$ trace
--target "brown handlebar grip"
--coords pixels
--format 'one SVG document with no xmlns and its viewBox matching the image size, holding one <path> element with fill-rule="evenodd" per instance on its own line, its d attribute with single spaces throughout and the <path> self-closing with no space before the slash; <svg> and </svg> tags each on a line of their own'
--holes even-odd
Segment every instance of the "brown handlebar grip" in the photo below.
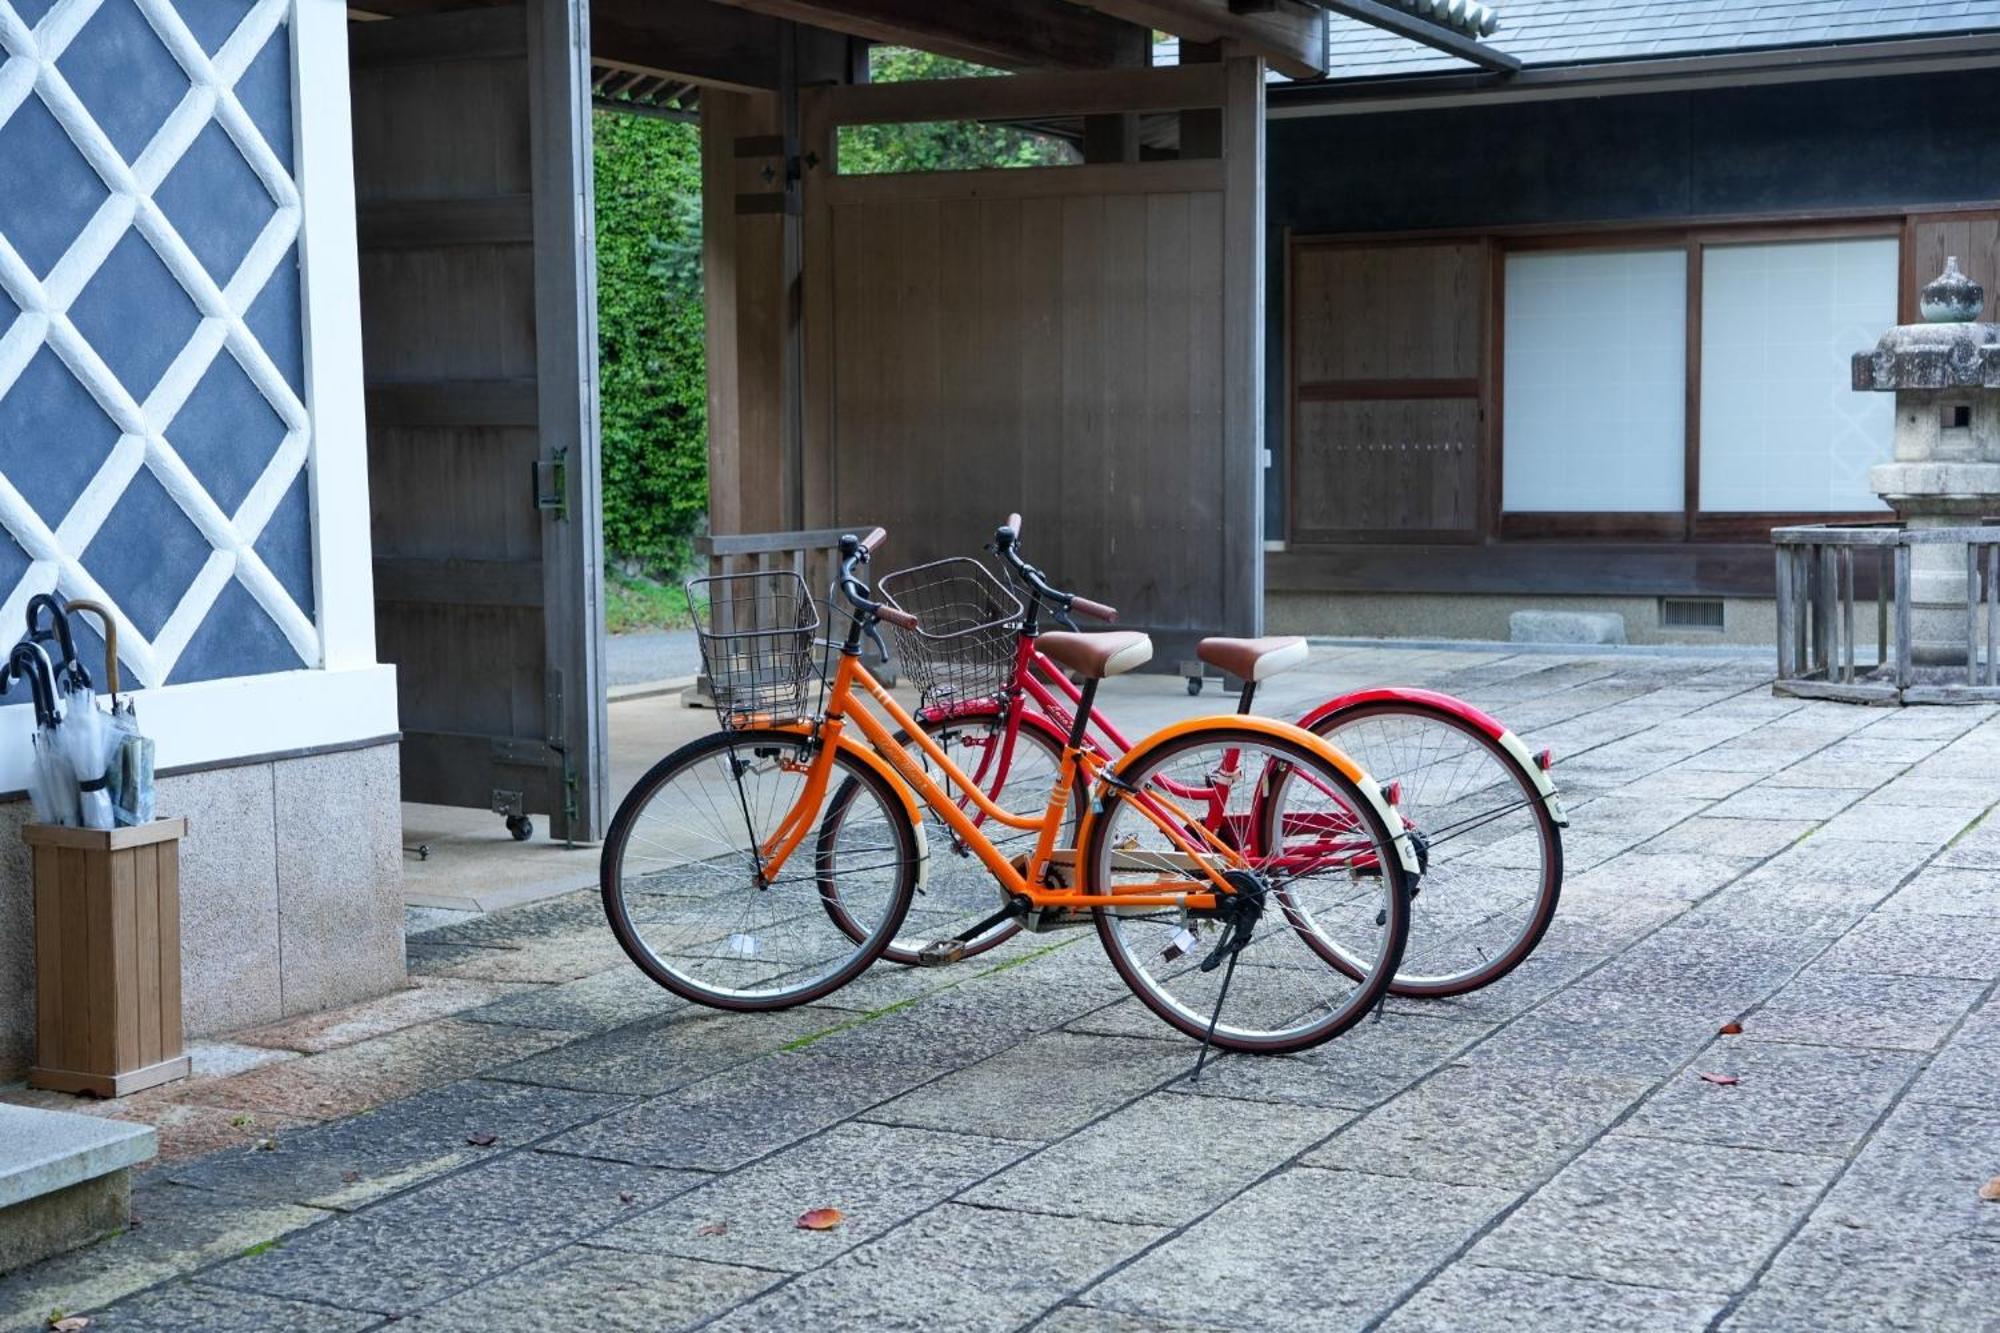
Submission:
<svg viewBox="0 0 2000 1333">
<path fill-rule="evenodd" d="M 919 622 L 917 617 L 905 611 L 890 606 L 880 606 L 877 612 L 880 619 L 898 627 L 913 631 L 919 629 Z"/>
<path fill-rule="evenodd" d="M 866 536 L 862 538 L 860 544 L 863 549 L 871 554 L 875 553 L 886 539 L 886 530 L 880 527 L 876 527 Z"/>
<path fill-rule="evenodd" d="M 1117 622 L 1119 612 L 1115 608 L 1080 597 L 1071 598 L 1069 610 L 1109 623 Z"/>
<path fill-rule="evenodd" d="M 1009 513 L 1006 526 L 1012 530 L 1018 538 L 1021 532 L 1023 523 L 1022 516 L 1018 513 Z"/>
</svg>

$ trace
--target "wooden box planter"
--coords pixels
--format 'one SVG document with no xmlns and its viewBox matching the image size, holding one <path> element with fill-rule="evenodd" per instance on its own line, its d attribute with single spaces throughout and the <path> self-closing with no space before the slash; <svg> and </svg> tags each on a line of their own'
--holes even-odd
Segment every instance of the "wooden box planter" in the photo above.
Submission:
<svg viewBox="0 0 2000 1333">
<path fill-rule="evenodd" d="M 183 1044 L 179 902 L 179 846 L 187 821 L 176 818 L 106 831 L 29 823 L 22 832 L 33 853 L 37 982 L 37 1048 L 27 1082 L 34 1087 L 113 1098 L 186 1076 L 190 1066 Z"/>
</svg>

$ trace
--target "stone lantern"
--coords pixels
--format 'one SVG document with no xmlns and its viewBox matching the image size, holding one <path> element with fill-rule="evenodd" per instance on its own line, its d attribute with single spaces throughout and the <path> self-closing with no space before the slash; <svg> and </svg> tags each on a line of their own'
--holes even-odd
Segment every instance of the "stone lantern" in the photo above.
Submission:
<svg viewBox="0 0 2000 1333">
<path fill-rule="evenodd" d="M 1940 277 L 1922 289 L 1920 307 L 1923 322 L 1890 329 L 1872 351 L 1854 354 L 1852 364 L 1853 388 L 1862 391 L 1890 391 L 1896 394 L 1893 460 L 1870 468 L 1869 484 L 1912 530 L 1976 525 L 2000 511 L 2000 326 L 1980 321 L 1985 291 L 1962 274 L 1952 257 Z M 1965 667 L 1969 614 L 1965 547 L 1942 541 L 1912 547 L 1910 615 L 1911 660 L 1916 667 Z"/>
</svg>

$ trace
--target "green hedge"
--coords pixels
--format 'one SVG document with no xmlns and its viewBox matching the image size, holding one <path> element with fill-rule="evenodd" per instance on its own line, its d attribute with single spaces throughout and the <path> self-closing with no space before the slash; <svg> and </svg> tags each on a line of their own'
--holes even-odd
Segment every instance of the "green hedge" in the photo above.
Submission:
<svg viewBox="0 0 2000 1333">
<path fill-rule="evenodd" d="M 601 111 L 594 118 L 604 542 L 613 563 L 666 574 L 686 567 L 707 506 L 705 357 L 701 278 L 701 183 L 699 129 L 693 124 Z"/>
</svg>

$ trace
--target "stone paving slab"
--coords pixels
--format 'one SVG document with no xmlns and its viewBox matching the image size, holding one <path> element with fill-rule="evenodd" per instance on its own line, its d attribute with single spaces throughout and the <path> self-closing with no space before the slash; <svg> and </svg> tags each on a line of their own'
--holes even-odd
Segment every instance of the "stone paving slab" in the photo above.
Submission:
<svg viewBox="0 0 2000 1333">
<path fill-rule="evenodd" d="M 234 1035 L 236 1042 L 309 1054 L 325 1052 L 433 1020 L 489 1004 L 525 987 L 501 983 L 465 981 L 438 977 L 418 977 L 412 985 L 383 997 L 335 1010 L 306 1015 Z"/>
<path fill-rule="evenodd" d="M 1937 1330 L 1988 1330 L 1994 1325 L 1996 1247 L 1956 1236 L 1928 1237 L 1914 1245 L 1906 1235 L 1814 1219 L 1779 1255 L 1757 1286 L 1720 1327 L 1728 1333 L 1876 1333 L 1889 1329 L 1928 1333 Z"/>
<path fill-rule="evenodd" d="M 1476 1063 L 1607 1077 L 1663 1077 L 1686 1061 L 1734 1014 L 1728 1007 L 1693 1005 L 1678 999 L 1577 986 L 1559 993 L 1467 1052 L 1466 1059 Z"/>
<path fill-rule="evenodd" d="M 88 1327 L 96 1333 L 192 1333 L 268 1333 L 279 1328 L 291 1333 L 354 1333 L 380 1324 L 376 1314 L 219 1288 L 198 1282 L 158 1288 L 95 1312 Z"/>
<path fill-rule="evenodd" d="M 1186 1074 L 1193 1064 L 1186 1044 L 1055 1033 L 1031 1039 L 978 1064 L 971 1065 L 870 1111 L 867 1117 L 885 1123 L 954 1130 L 1031 1142 L 1058 1138 L 1139 1095 Z"/>
<path fill-rule="evenodd" d="M 1884 975 L 1845 971 L 1820 963 L 1806 968 L 1763 1006 L 1755 1020 L 1759 1036 L 1840 1045 L 1875 1046 L 1920 1051 L 1934 1049 L 1986 990 L 1982 983 L 1957 979 Z"/>
<path fill-rule="evenodd" d="M 1726 1037 L 1713 1042 L 1695 1060 L 1696 1065 L 1663 1085 L 1624 1126 L 1625 1132 L 1692 1143 L 1845 1155 L 1853 1152 L 1914 1076 L 1921 1058 L 1912 1052 L 1791 1045 L 1745 1037 Z M 1735 1084 L 1722 1084 L 1700 1077 L 1703 1073 L 1735 1078 Z"/>
<path fill-rule="evenodd" d="M 1247 1103 L 1225 1098 L 1178 1097 L 1158 1092 L 1142 1098 L 977 1185 L 962 1196 L 969 1203 L 1115 1221 L 1177 1225 L 1191 1221 L 1348 1123 L 1350 1113 L 1320 1108 Z"/>
<path fill-rule="evenodd" d="M 1177 1079 L 1169 1089 L 1176 1094 L 1233 1098 L 1331 1108 L 1362 1109 L 1388 1097 L 1426 1075 L 1493 1030 L 1487 1023 L 1384 1012 L 1380 1019 L 1367 1018 L 1334 1041 L 1291 1057 L 1230 1056 L 1210 1063 L 1199 1084 Z M 1175 1048 L 1184 1069 L 1192 1066 L 1186 1046 Z"/>
<path fill-rule="evenodd" d="M 260 1199 L 293 1202 L 327 1208 L 353 1209 L 490 1154 L 608 1115 L 633 1103 L 629 1097 L 472 1080 L 392 1103 L 354 1119 L 278 1137 L 270 1145 L 224 1152 L 175 1171 L 172 1178 L 182 1184 Z M 483 1147 L 470 1141 L 491 1135 L 495 1142 Z"/>
<path fill-rule="evenodd" d="M 1978 1198 L 1979 1189 L 2000 1173 L 2000 1111 L 1912 1102 L 1897 1107 L 1825 1198 L 1828 1213 L 1864 1222 L 1870 1230 L 1889 1230 L 1925 1236 L 1952 1236 L 2000 1247 L 2000 1207 Z"/>
<path fill-rule="evenodd" d="M 1464 1263 L 1449 1268 L 1380 1326 L 1384 1333 L 1461 1333 L 1472 1327 L 1533 1330 L 1537 1333 L 1686 1333 L 1707 1328 L 1728 1303 L 1727 1293 L 1712 1291 L 1680 1291 Z"/>
<path fill-rule="evenodd" d="M 209 1081 L 169 1095 L 174 1099 L 305 1119 L 331 1119 L 355 1114 L 392 1099 L 480 1073 L 561 1044 L 568 1034 L 528 1029 L 500 1028 L 449 1018 L 407 1027 L 370 1040 L 304 1058 L 265 1065 L 227 1079 Z"/>
<path fill-rule="evenodd" d="M 247 1201 L 170 1183 L 155 1173 L 132 1190 L 132 1227 L 116 1240 L 59 1256 L 30 1269 L 0 1278 L 0 1329 L 33 1328 L 56 1306 L 71 1311 L 95 1309 L 130 1294 L 325 1219 L 326 1213 L 318 1209 Z"/>
<path fill-rule="evenodd" d="M 123 1329 L 979 1329 L 1099 1333 L 1295 1329 L 1986 1330 L 2000 1310 L 2000 1206 L 1976 1198 L 2000 1160 L 2000 731 L 2000 709 L 1861 709 L 1772 697 L 1763 660 L 1339 649 L 1274 683 L 1262 703 L 1281 716 L 1343 689 L 1392 677 L 1466 693 L 1555 756 L 1574 822 L 1557 920 L 1526 967 L 1490 990 L 1444 1002 L 1395 999 L 1335 1042 L 1291 1058 L 1220 1057 L 1192 1084 L 1196 1047 L 1130 1000 L 1090 931 L 1024 937 L 950 970 L 880 967 L 821 1004 L 782 1014 L 726 1016 L 689 1006 L 647 982 L 614 946 L 589 891 L 486 917 L 437 918 L 410 945 L 417 990 L 205 1049 L 194 1081 L 88 1109 L 159 1126 L 168 1155 L 246 1139 L 244 1146 L 157 1168 L 139 1185 L 139 1229 L 0 1282 L 0 1328 L 63 1306 Z M 1135 732 L 1204 709 L 1167 678 L 1111 682 L 1110 705 Z M 825 1205 L 848 1214 L 832 1232 L 799 1230 L 798 1214 Z M 0 1098 L 40 1105 L 56 1095 L 0 1088 Z M 1500 840 L 1479 851 L 1503 863 L 1523 851 Z"/>
<path fill-rule="evenodd" d="M 1971 1106 L 2000 1111 L 2000 1078 L 1994 1074 L 2000 1067 L 2000 1004 L 1989 998 L 1981 1009 L 1970 1015 L 1918 1078 L 1909 1095 L 1913 1101 Z"/>
<path fill-rule="evenodd" d="M 668 1204 L 596 1235 L 591 1244 L 781 1271 L 808 1271 L 951 1197 L 1020 1158 L 1029 1148 L 1025 1145 L 954 1133 L 852 1121 L 681 1195 Z M 797 1218 L 816 1208 L 838 1208 L 845 1218 L 837 1228 L 820 1231 L 797 1227 Z"/>
<path fill-rule="evenodd" d="M 1946 977 L 1989 982 L 2000 978 L 2000 929 L 1973 928 L 1954 918 L 1911 913 L 1873 915 L 1858 922 L 1829 949 L 1822 959 L 1827 966 L 1841 970 L 1887 975 Z"/>
<path fill-rule="evenodd" d="M 467 1021 L 499 1024 L 534 1029 L 598 1033 L 689 1007 L 689 1002 L 665 990 L 635 968 L 613 968 L 575 981 L 546 985 L 523 985 L 503 999 L 462 1012 L 459 1017 Z"/>
<path fill-rule="evenodd" d="M 658 1095 L 746 1061 L 833 1026 L 838 1020 L 817 1009 L 802 1008 L 767 1014 L 734 1014 L 690 1006 L 546 1050 L 519 1062 L 490 1069 L 491 1078 L 587 1091 Z"/>
<path fill-rule="evenodd" d="M 433 1333 L 548 1333 L 552 1330 L 609 1330 L 613 1333 L 661 1333 L 692 1328 L 783 1280 L 783 1274 L 674 1257 L 572 1246 L 437 1303 L 395 1327 Z"/>
<path fill-rule="evenodd" d="M 1839 1158 L 1680 1143 L 1614 1133 L 1583 1153 L 1470 1251 L 1475 1263 L 1676 1289 L 1737 1289 L 1750 1283 L 1763 1261 L 1804 1217 L 1841 1166 Z"/>
<path fill-rule="evenodd" d="M 1653 1086 L 1646 1079 L 1529 1073 L 1499 1065 L 1453 1064 L 1371 1112 L 1303 1159 L 1308 1165 L 1346 1168 L 1451 1183 L 1529 1188 L 1588 1146 Z"/>
<path fill-rule="evenodd" d="M 946 1204 L 733 1312 L 711 1326 L 720 1333 L 817 1328 L 860 1328 L 928 1333 L 1014 1329 L 1029 1321 L 1096 1276 L 1165 1234 L 1160 1228 Z"/>
<path fill-rule="evenodd" d="M 1452 1185 L 1356 1172 L 1294 1168 L 1246 1191 L 1197 1224 L 1083 1293 L 1087 1303 L 1153 1319 L 1193 1322 L 1244 1330 L 1348 1329 L 1357 1327 L 1465 1243 L 1479 1227 L 1514 1199 L 1511 1190 Z"/>
</svg>

